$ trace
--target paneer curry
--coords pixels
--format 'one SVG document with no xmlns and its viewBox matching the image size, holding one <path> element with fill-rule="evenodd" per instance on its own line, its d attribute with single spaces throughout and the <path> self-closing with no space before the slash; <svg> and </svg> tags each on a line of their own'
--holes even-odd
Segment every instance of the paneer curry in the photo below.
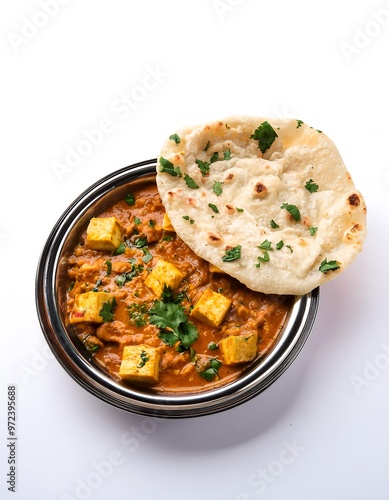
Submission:
<svg viewBox="0 0 389 500">
<path fill-rule="evenodd" d="M 66 321 L 75 338 L 96 363 L 115 380 L 156 392 L 200 392 L 232 381 L 254 362 L 268 351 L 278 336 L 293 301 L 293 297 L 261 294 L 250 290 L 235 279 L 197 256 L 176 234 L 166 214 L 154 181 L 134 186 L 129 183 L 127 194 L 90 220 L 67 261 L 67 304 Z"/>
</svg>

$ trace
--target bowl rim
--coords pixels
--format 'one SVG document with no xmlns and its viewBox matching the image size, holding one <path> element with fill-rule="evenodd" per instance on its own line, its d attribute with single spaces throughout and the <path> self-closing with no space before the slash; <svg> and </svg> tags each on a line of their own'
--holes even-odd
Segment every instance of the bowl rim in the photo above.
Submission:
<svg viewBox="0 0 389 500">
<path fill-rule="evenodd" d="M 44 336 L 55 357 L 71 377 L 86 390 L 105 402 L 123 410 L 146 416 L 170 418 L 182 418 L 206 415 L 220 412 L 239 405 L 258 395 L 276 381 L 289 367 L 297 357 L 307 340 L 314 324 L 319 304 L 319 286 L 307 294 L 296 298 L 285 325 L 271 350 L 257 363 L 242 376 L 228 384 L 204 392 L 177 394 L 154 394 L 118 383 L 89 360 L 87 355 L 79 350 L 66 329 L 62 320 L 58 302 L 59 286 L 59 278 L 65 245 L 76 225 L 89 218 L 92 213 L 98 213 L 96 206 L 100 204 L 107 206 L 113 202 L 106 200 L 135 180 L 146 180 L 156 174 L 157 159 L 151 159 L 126 166 L 103 177 L 81 193 L 65 210 L 52 229 L 41 253 L 38 263 L 35 282 L 35 298 L 37 315 Z"/>
</svg>

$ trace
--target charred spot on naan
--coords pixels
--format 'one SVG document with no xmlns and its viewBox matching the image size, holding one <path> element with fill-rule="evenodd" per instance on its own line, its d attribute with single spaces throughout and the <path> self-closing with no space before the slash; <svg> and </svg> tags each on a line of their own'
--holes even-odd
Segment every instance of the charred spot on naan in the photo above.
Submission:
<svg viewBox="0 0 389 500">
<path fill-rule="evenodd" d="M 260 198 L 264 198 L 268 193 L 268 188 L 261 182 L 257 182 L 254 186 L 253 192 L 252 193 L 254 197 Z"/>
<path fill-rule="evenodd" d="M 359 194 L 354 193 L 348 197 L 348 203 L 349 203 L 351 207 L 358 207 L 360 204 L 361 203 L 360 198 L 358 195 Z"/>
</svg>

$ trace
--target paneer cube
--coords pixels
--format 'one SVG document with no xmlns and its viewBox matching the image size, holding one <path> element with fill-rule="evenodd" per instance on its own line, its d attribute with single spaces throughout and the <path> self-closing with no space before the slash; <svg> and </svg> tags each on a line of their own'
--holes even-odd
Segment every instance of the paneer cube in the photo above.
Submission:
<svg viewBox="0 0 389 500">
<path fill-rule="evenodd" d="M 106 251 L 115 251 L 120 244 L 122 239 L 122 231 L 119 223 L 115 217 L 109 217 L 105 218 L 92 218 L 89 223 L 87 230 L 87 235 L 86 242 L 92 249 Z"/>
<path fill-rule="evenodd" d="M 171 223 L 170 219 L 167 214 L 166 212 L 163 217 L 162 227 L 165 231 L 174 232 L 175 232 L 175 230 Z"/>
<path fill-rule="evenodd" d="M 161 353 L 159 348 L 155 348 L 145 345 L 133 345 L 129 346 L 125 346 L 123 352 L 122 360 L 119 372 L 119 376 L 124 380 L 136 383 L 147 384 L 154 384 L 158 382 L 159 376 Z"/>
<path fill-rule="evenodd" d="M 215 292 L 208 288 L 202 294 L 200 298 L 196 303 L 190 314 L 190 316 L 195 318 L 213 327 L 218 327 L 224 319 L 231 305 L 232 301 L 223 295 Z"/>
<path fill-rule="evenodd" d="M 146 286 L 152 289 L 153 293 L 160 299 L 165 286 L 169 287 L 173 290 L 179 287 L 185 275 L 178 269 L 172 264 L 168 262 L 163 260 L 159 260 L 150 273 L 147 277 L 145 281 Z"/>
<path fill-rule="evenodd" d="M 88 322 L 103 323 L 104 319 L 100 314 L 104 304 L 113 300 L 113 294 L 106 292 L 95 292 L 92 291 L 76 295 L 72 311 L 70 315 L 70 323 Z"/>
<path fill-rule="evenodd" d="M 219 348 L 223 356 L 224 364 L 230 365 L 248 362 L 254 359 L 257 354 L 257 343 L 255 335 L 243 335 L 239 336 L 230 336 L 218 342 Z"/>
</svg>

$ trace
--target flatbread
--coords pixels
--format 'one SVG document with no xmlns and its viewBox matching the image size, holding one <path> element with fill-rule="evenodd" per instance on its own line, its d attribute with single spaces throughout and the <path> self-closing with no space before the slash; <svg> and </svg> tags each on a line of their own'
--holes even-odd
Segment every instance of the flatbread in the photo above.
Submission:
<svg viewBox="0 0 389 500">
<path fill-rule="evenodd" d="M 163 143 L 157 167 L 157 186 L 167 213 L 177 233 L 196 254 L 240 281 L 253 290 L 269 294 L 303 295 L 338 275 L 347 268 L 361 250 L 366 233 L 366 207 L 362 195 L 356 188 L 334 143 L 323 133 L 296 119 L 236 116 L 179 130 Z"/>
</svg>

